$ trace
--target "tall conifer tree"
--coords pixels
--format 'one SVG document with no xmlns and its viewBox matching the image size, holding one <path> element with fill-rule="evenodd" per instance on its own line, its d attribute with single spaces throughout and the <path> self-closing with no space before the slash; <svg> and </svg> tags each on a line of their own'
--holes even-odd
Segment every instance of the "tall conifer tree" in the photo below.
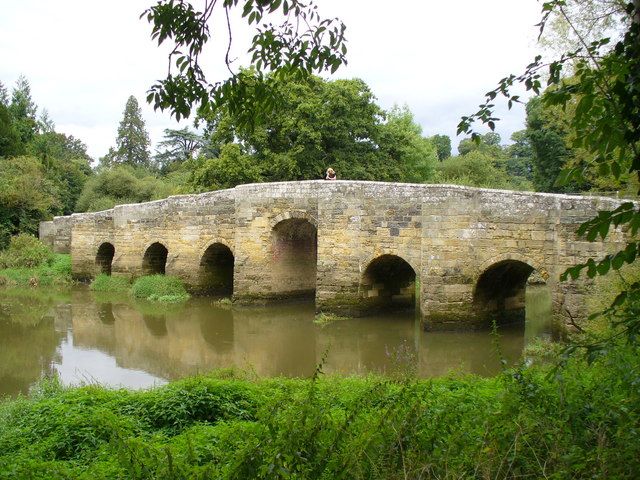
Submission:
<svg viewBox="0 0 640 480">
<path fill-rule="evenodd" d="M 123 117 L 118 129 L 118 135 L 116 141 L 116 148 L 112 161 L 118 163 L 148 167 L 150 164 L 150 143 L 149 136 L 145 128 L 145 123 L 141 115 L 141 110 L 137 100 L 134 96 L 130 96 L 126 104 Z"/>
</svg>

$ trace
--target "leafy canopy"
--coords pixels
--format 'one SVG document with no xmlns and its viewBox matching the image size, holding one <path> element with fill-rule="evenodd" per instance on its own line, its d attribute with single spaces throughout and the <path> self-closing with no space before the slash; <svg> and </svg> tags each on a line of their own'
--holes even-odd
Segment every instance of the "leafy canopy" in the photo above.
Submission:
<svg viewBox="0 0 640 480">
<path fill-rule="evenodd" d="M 277 99 L 264 76 L 269 73 L 280 80 L 306 78 L 314 73 L 335 72 L 346 60 L 345 26 L 337 19 L 322 19 L 313 0 L 229 0 L 205 2 L 201 11 L 185 0 L 162 0 L 142 14 L 152 26 L 151 37 L 160 45 L 167 42 L 173 45 L 168 59 L 169 65 L 168 75 L 150 88 L 147 99 L 157 109 L 167 110 L 179 120 L 190 115 L 194 108 L 206 115 L 213 115 L 223 106 L 236 118 L 241 127 L 252 126 L 271 110 Z M 231 10 L 242 8 L 242 17 L 255 32 L 248 51 L 255 72 L 235 71 L 232 67 L 231 51 L 233 36 L 230 18 Z M 224 60 L 229 73 L 229 78 L 213 81 L 207 78 L 200 61 L 206 45 L 211 40 L 228 42 Z M 212 17 L 220 17 L 226 20 L 227 31 L 222 38 L 208 27 Z M 279 18 L 279 24 L 270 23 L 270 18 Z"/>
</svg>

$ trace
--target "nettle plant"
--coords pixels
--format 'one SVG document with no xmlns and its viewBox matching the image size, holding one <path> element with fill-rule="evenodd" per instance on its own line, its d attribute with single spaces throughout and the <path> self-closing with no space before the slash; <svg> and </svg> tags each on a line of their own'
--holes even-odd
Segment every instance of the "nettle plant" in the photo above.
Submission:
<svg viewBox="0 0 640 480">
<path fill-rule="evenodd" d="M 541 55 L 537 56 L 520 75 L 510 75 L 500 80 L 496 88 L 488 92 L 478 111 L 461 119 L 457 131 L 479 139 L 479 134 L 473 131 L 473 123 L 479 122 L 494 130 L 497 119 L 494 112 L 495 100 L 503 96 L 509 108 L 522 101 L 514 91 L 516 86 L 524 86 L 526 90 L 541 96 L 543 102 L 549 106 L 556 106 L 574 111 L 569 126 L 572 131 L 569 147 L 588 152 L 590 164 L 565 168 L 555 183 L 560 184 L 581 180 L 586 169 L 596 167 L 599 175 L 612 175 L 617 179 L 624 174 L 630 174 L 640 179 L 640 0 L 626 3 L 616 0 L 596 0 L 582 4 L 573 1 L 575 8 L 609 7 L 599 19 L 615 18 L 617 24 L 626 26 L 623 36 L 612 42 L 612 28 L 602 28 L 603 36 L 595 39 L 589 38 L 592 29 L 581 29 L 577 19 L 572 14 L 569 0 L 554 0 L 542 4 L 542 21 L 538 24 L 541 37 L 553 19 L 561 19 L 576 40 L 573 48 L 566 51 L 553 61 L 544 61 Z M 640 204 L 626 201 L 613 211 L 600 211 L 597 216 L 582 224 L 577 233 L 590 241 L 607 238 L 612 227 L 622 228 L 628 232 L 628 242 L 625 248 L 613 254 L 573 266 L 562 273 L 561 280 L 576 279 L 583 273 L 592 278 L 620 269 L 626 264 L 632 264 L 640 254 L 638 231 L 640 227 Z M 640 331 L 640 312 L 636 306 L 640 306 L 640 282 L 630 283 L 616 298 L 608 309 L 598 314 L 607 314 L 618 328 L 615 335 L 625 335 L 630 342 L 637 342 Z M 598 350 L 602 345 L 589 344 L 589 350 Z"/>
</svg>

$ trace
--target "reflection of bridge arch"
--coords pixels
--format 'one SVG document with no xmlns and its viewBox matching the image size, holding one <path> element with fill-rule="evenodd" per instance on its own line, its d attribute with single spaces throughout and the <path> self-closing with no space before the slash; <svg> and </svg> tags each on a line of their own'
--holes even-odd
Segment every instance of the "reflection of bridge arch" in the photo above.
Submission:
<svg viewBox="0 0 640 480">
<path fill-rule="evenodd" d="M 143 320 L 147 328 L 152 335 L 156 337 L 163 337 L 167 335 L 168 331 L 166 323 L 166 315 L 161 315 L 143 314 Z"/>
<path fill-rule="evenodd" d="M 214 308 L 206 312 L 209 314 L 200 318 L 200 331 L 203 339 L 209 345 L 218 353 L 228 353 L 233 351 L 234 343 L 234 319 L 232 309 Z"/>
<path fill-rule="evenodd" d="M 146 249 L 143 257 L 142 268 L 144 275 L 165 274 L 168 252 L 167 246 L 159 242 L 154 242 Z"/>
<path fill-rule="evenodd" d="M 391 309 L 414 308 L 416 297 L 416 270 L 403 258 L 393 254 L 383 254 L 370 261 L 364 271 L 361 282 L 361 294 L 369 308 L 382 309 Z"/>
<path fill-rule="evenodd" d="M 95 262 L 97 267 L 98 267 L 99 273 L 103 273 L 111 276 L 111 269 L 112 263 L 115 253 L 115 248 L 112 243 L 108 242 L 103 242 L 99 247 L 97 251 Z"/>
<path fill-rule="evenodd" d="M 199 274 L 199 282 L 200 288 L 203 292 L 221 295 L 231 295 L 233 292 L 234 256 L 230 248 L 225 244 L 218 242 L 213 242 L 208 246 L 200 257 Z"/>
<path fill-rule="evenodd" d="M 501 322 L 524 320 L 526 287 L 528 278 L 535 269 L 531 262 L 521 257 L 517 259 L 509 255 L 492 259 L 478 277 L 474 287 L 473 296 L 473 303 L 476 313 L 490 318 L 492 317 Z M 540 274 L 545 275 L 544 269 Z"/>
<path fill-rule="evenodd" d="M 287 218 L 281 220 L 272 227 L 271 234 L 271 273 L 274 285 L 284 288 L 292 294 L 311 294 L 315 292 L 316 286 L 317 262 L 317 226 L 305 216 L 298 216 L 289 214 Z"/>
</svg>

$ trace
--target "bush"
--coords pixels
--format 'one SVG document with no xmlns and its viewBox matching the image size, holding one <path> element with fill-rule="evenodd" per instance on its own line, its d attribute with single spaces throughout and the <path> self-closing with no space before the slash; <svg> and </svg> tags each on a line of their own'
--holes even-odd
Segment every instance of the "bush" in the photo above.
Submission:
<svg viewBox="0 0 640 480">
<path fill-rule="evenodd" d="M 140 298 L 155 301 L 174 302 L 183 301 L 189 298 L 189 294 L 187 292 L 183 282 L 177 277 L 162 275 L 152 275 L 138 278 L 134 283 L 131 289 L 131 294 L 136 298 Z"/>
<path fill-rule="evenodd" d="M 53 254 L 52 260 L 37 267 L 19 267 L 0 269 L 0 286 L 15 287 L 23 287 L 27 286 L 31 287 L 42 286 L 67 285 L 72 282 L 71 265 L 71 257 L 67 254 Z"/>
<path fill-rule="evenodd" d="M 112 276 L 102 273 L 97 276 L 92 282 L 90 286 L 90 289 L 97 292 L 122 292 L 127 291 L 130 287 L 129 279 L 125 277 Z"/>
<path fill-rule="evenodd" d="M 0 268 L 32 268 L 47 264 L 51 264 L 54 258 L 52 250 L 33 236 L 28 234 L 20 234 L 11 238 L 9 246 L 4 252 L 0 253 Z"/>
</svg>

